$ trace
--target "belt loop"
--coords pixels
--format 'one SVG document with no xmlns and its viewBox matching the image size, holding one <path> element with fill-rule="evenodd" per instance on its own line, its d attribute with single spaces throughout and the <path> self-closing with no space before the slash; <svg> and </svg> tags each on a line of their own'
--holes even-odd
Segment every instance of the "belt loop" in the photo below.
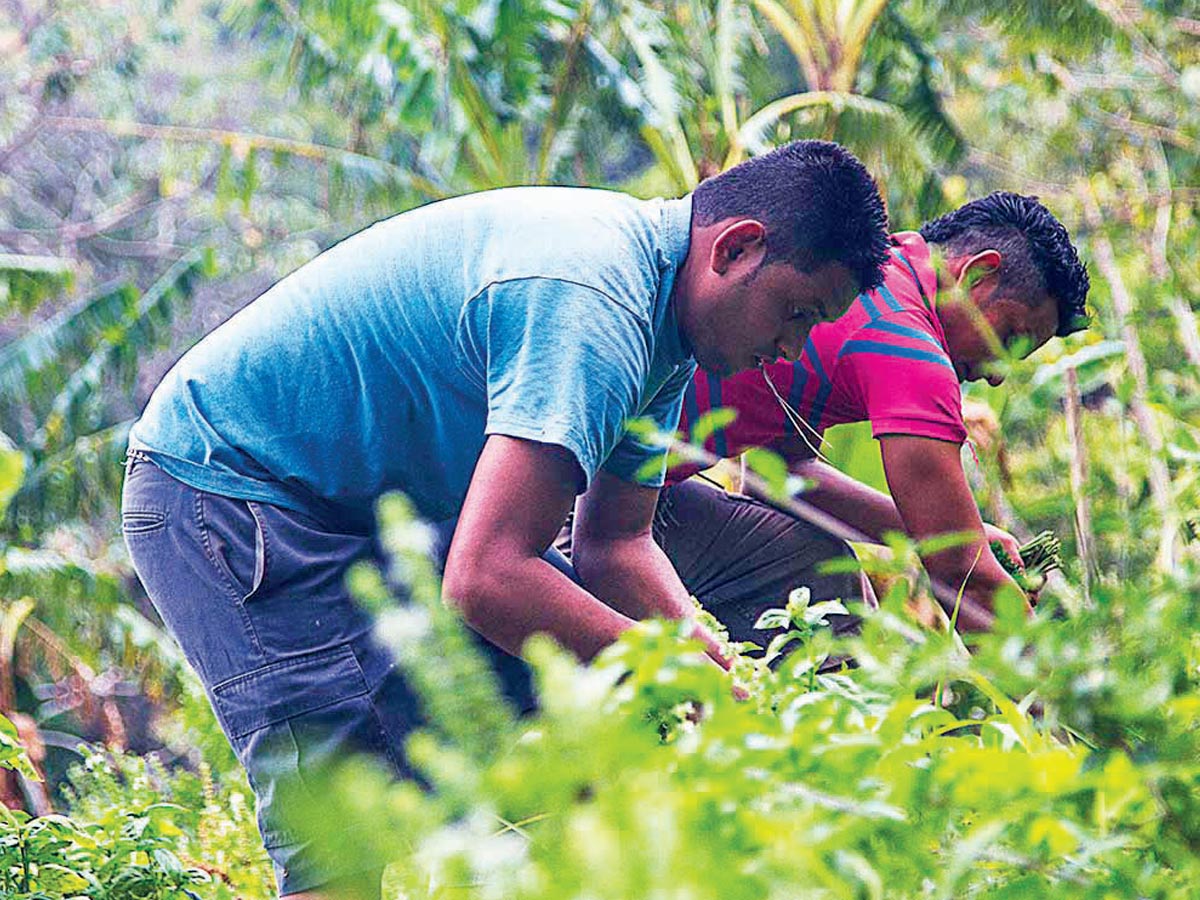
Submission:
<svg viewBox="0 0 1200 900">
<path fill-rule="evenodd" d="M 151 456 L 139 450 L 127 448 L 122 464 L 125 469 L 126 476 L 127 478 L 135 466 L 139 462 L 152 462 Z"/>
</svg>

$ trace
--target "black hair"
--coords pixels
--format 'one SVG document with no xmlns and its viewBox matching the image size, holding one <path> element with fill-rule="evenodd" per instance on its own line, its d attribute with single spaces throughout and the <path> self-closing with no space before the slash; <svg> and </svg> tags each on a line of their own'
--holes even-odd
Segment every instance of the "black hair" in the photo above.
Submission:
<svg viewBox="0 0 1200 900">
<path fill-rule="evenodd" d="M 922 226 L 920 232 L 925 241 L 942 245 L 954 256 L 971 254 L 987 249 L 995 249 L 1001 253 L 1000 283 L 1017 295 L 1035 300 L 1044 293 L 1055 299 L 1058 309 L 1057 336 L 1064 336 L 1087 327 L 1086 299 L 1090 284 L 1086 266 L 1082 263 L 1066 229 L 1035 197 L 1006 192 L 994 192 L 986 197 L 972 201 Z"/>
<path fill-rule="evenodd" d="M 766 262 L 781 260 L 806 273 L 835 261 L 847 267 L 855 278 L 860 292 L 882 284 L 882 267 L 888 257 L 887 216 L 874 179 L 859 160 L 845 148 L 827 141 L 804 140 L 793 142 L 746 161 L 701 183 L 693 192 L 693 217 L 698 225 L 709 225 L 729 218 L 752 217 L 766 226 Z"/>
</svg>

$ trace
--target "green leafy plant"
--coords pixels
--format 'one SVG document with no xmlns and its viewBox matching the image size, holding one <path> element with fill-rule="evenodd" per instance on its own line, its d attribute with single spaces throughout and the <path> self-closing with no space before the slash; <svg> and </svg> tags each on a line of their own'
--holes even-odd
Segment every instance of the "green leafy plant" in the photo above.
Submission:
<svg viewBox="0 0 1200 900">
<path fill-rule="evenodd" d="M 213 900 L 272 897 L 268 867 L 261 849 L 257 848 L 253 809 L 243 800 L 246 792 L 216 787 L 208 773 L 173 772 L 138 757 L 87 751 L 84 763 L 72 772 L 66 792 L 71 804 L 71 815 L 34 815 L 0 806 L 0 896 L 14 900 L 48 900 L 52 898 L 99 900 L 196 900 L 198 893 Z M 36 776 L 10 722 L 0 715 L 0 768 L 14 768 L 31 778 Z"/>
<path fill-rule="evenodd" d="M 1001 543 L 994 540 L 990 546 L 997 560 L 1027 594 L 1035 594 L 1042 590 L 1050 573 L 1062 569 L 1061 543 L 1052 531 L 1043 531 L 1019 548 L 1021 563 L 1020 567 L 1013 561 Z"/>
<path fill-rule="evenodd" d="M 865 617 L 861 636 L 836 640 L 818 625 L 841 604 L 813 604 L 801 589 L 759 623 L 783 631 L 764 657 L 741 657 L 733 664 L 746 700 L 735 699 L 729 676 L 708 661 L 678 623 L 647 622 L 630 630 L 590 666 L 582 666 L 542 638 L 526 648 L 537 675 L 541 710 L 528 720 L 497 717 L 498 693 L 473 675 L 475 651 L 456 634 L 464 627 L 439 603 L 429 568 L 410 564 L 422 542 L 401 504 L 384 506 L 390 546 L 403 552 L 396 572 L 415 579 L 412 605 L 387 603 L 380 580 L 365 579 L 406 672 L 426 671 L 418 691 L 461 697 L 455 704 L 430 705 L 430 728 L 413 736 L 407 749 L 428 787 L 399 783 L 361 761 L 336 772 L 292 808 L 296 824 L 368 869 L 389 861 L 388 898 L 623 898 L 675 892 L 698 898 L 835 898 L 849 895 L 899 900 L 985 896 L 1033 898 L 1135 896 L 1187 899 L 1200 872 L 1200 805 L 1200 648 L 1197 613 L 1190 599 L 1200 573 L 1189 569 L 1171 586 L 1133 585 L 1066 619 L 999 608 L 996 634 L 983 635 L 969 656 L 952 635 L 917 631 L 904 621 L 898 591 Z M 818 674 L 815 664 L 830 652 L 852 655 L 858 668 Z M 485 754 L 460 720 L 493 721 Z"/>
</svg>

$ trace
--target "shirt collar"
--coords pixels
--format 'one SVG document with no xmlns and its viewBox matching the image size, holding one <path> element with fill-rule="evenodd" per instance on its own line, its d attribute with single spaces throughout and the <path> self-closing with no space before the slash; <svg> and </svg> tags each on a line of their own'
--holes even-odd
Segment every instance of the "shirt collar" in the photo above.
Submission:
<svg viewBox="0 0 1200 900">
<path fill-rule="evenodd" d="M 690 194 L 681 198 L 662 200 L 659 228 L 659 264 L 661 276 L 658 296 L 656 302 L 656 323 L 661 347 L 666 358 L 678 365 L 691 359 L 693 349 L 680 328 L 671 296 L 678 276 L 686 259 L 690 243 L 692 210 L 692 198 Z"/>
</svg>

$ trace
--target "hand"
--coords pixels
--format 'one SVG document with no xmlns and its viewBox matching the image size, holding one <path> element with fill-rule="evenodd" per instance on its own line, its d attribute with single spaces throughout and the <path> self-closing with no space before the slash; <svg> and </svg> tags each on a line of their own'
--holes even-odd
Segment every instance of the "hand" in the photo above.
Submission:
<svg viewBox="0 0 1200 900">
<path fill-rule="evenodd" d="M 731 669 L 732 661 L 721 652 L 717 639 L 709 630 L 700 624 L 696 624 L 691 635 L 704 643 L 708 657 L 713 662 L 727 672 Z M 734 683 L 731 689 L 734 698 L 739 701 L 743 701 L 749 699 L 749 691 L 744 687 Z"/>
<path fill-rule="evenodd" d="M 1020 543 L 1009 533 L 989 523 L 984 523 L 985 537 L 989 544 L 996 542 L 1000 543 L 1012 562 L 1020 568 L 1025 569 L 1019 553 Z"/>
<path fill-rule="evenodd" d="M 702 642 L 705 646 L 705 650 L 709 658 L 727 672 L 731 667 L 733 661 L 722 653 L 718 640 L 707 628 L 697 622 L 692 629 L 691 636 Z"/>
<path fill-rule="evenodd" d="M 1019 545 L 1015 538 L 1005 531 L 988 523 L 984 523 L 984 527 L 986 538 L 989 543 L 998 542 L 1003 546 L 1005 552 L 1021 571 L 1025 572 L 1025 566 L 1019 552 Z M 1036 605 L 1039 591 L 1026 589 L 1026 592 L 1031 605 Z"/>
</svg>

